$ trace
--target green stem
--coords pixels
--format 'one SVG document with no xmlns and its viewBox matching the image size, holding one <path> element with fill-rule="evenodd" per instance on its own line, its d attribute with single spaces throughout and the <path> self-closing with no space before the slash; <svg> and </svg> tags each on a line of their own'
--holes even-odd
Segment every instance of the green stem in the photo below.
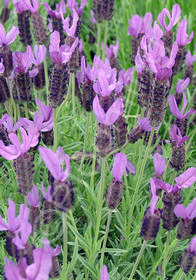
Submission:
<svg viewBox="0 0 196 280">
<path fill-rule="evenodd" d="M 91 190 L 94 190 L 94 177 L 95 173 L 96 157 L 96 137 L 94 137 L 94 141 L 93 154 L 92 168 L 91 177 L 90 186 Z M 97 126 L 97 121 L 96 123 L 96 128 Z M 96 129 L 95 132 L 96 134 Z"/>
<path fill-rule="evenodd" d="M 25 116 L 28 120 L 28 111 L 27 102 L 24 102 L 24 108 L 25 112 Z"/>
<path fill-rule="evenodd" d="M 112 215 L 112 211 L 110 208 L 108 217 L 107 221 L 106 230 L 104 240 L 102 247 L 101 255 L 100 264 L 100 273 L 103 265 L 104 256 L 106 245 L 108 235 L 111 219 Z"/>
<path fill-rule="evenodd" d="M 88 141 L 87 141 L 89 137 L 88 133 L 89 125 L 90 114 L 91 113 L 87 112 L 87 116 L 86 127 L 84 141 L 83 148 L 83 152 L 81 161 L 80 168 L 81 169 L 83 164 L 86 152 L 86 148 L 87 144 Z"/>
<path fill-rule="evenodd" d="M 72 101 L 73 111 L 74 121 L 76 117 L 75 106 L 75 73 L 71 73 L 72 87 Z"/>
<path fill-rule="evenodd" d="M 67 217 L 65 212 L 62 213 L 63 230 L 63 251 L 64 249 L 63 258 L 63 268 L 64 270 L 67 266 Z"/>
<path fill-rule="evenodd" d="M 7 101 L 3 103 L 5 104 L 4 105 L 8 115 L 11 117 L 12 117 L 12 110 L 10 109 L 11 105 L 10 107 L 8 101 Z"/>
<path fill-rule="evenodd" d="M 97 34 L 98 32 L 97 37 L 97 56 L 101 55 L 100 54 L 100 48 L 101 34 L 101 23 L 98 23 L 97 26 Z"/>
<path fill-rule="evenodd" d="M 131 82 L 129 86 L 128 94 L 126 99 L 125 104 L 126 112 L 127 110 L 128 105 L 131 106 L 132 104 L 133 103 L 129 104 L 128 104 L 131 98 L 131 94 L 133 93 L 132 88 L 133 88 L 133 84 L 135 73 L 135 68 L 133 68 L 132 77 Z"/>
<path fill-rule="evenodd" d="M 170 115 L 169 121 L 167 123 L 163 137 L 164 140 L 170 127 L 170 124 L 173 117 L 173 115 Z"/>
<path fill-rule="evenodd" d="M 135 189 L 135 191 L 132 199 L 133 203 L 131 205 L 129 213 L 129 219 L 131 222 L 135 205 L 137 200 L 136 199 L 139 189 L 141 183 L 144 170 L 147 160 L 147 159 L 151 145 L 154 133 L 154 126 L 151 131 L 150 137 L 148 143 L 142 164 L 140 159 L 140 165 L 137 166 L 141 166 L 140 170 L 136 170 L 137 174 L 139 173 L 139 175 Z M 141 154 L 141 151 L 140 152 Z"/>
<path fill-rule="evenodd" d="M 144 240 L 138 256 L 134 266 L 132 270 L 131 274 L 128 280 L 134 279 L 133 278 L 133 277 L 137 268 L 138 265 L 142 256 L 144 251 L 147 244 L 147 241 Z"/>
<path fill-rule="evenodd" d="M 163 259 L 163 261 L 162 272 L 163 270 L 162 275 L 162 279 L 164 280 L 165 278 L 166 271 L 164 270 L 166 270 L 168 253 L 169 246 L 170 240 L 170 231 L 168 231 L 167 234 L 167 238 L 165 246 L 164 254 Z"/>
<path fill-rule="evenodd" d="M 108 21 L 105 21 L 105 26 L 104 41 L 103 52 L 102 59 L 104 62 L 105 58 L 105 51 L 107 42 L 108 28 Z"/>
<path fill-rule="evenodd" d="M 105 158 L 102 158 L 102 162 L 101 177 L 99 193 L 98 201 L 98 205 L 96 213 L 96 218 L 97 216 L 96 223 L 95 233 L 94 242 L 94 249 L 96 248 L 99 232 L 100 225 L 101 221 L 101 216 L 102 208 L 103 198 L 105 183 L 105 176 L 106 160 Z"/>
<path fill-rule="evenodd" d="M 184 278 L 185 274 L 182 270 L 182 272 L 181 275 L 179 279 L 180 280 L 182 280 Z"/>
<path fill-rule="evenodd" d="M 57 135 L 58 137 L 57 128 L 57 109 L 56 107 L 53 111 L 53 115 L 54 125 L 53 129 L 54 133 L 54 143 L 53 148 L 54 152 L 56 152 L 57 146 Z"/>
<path fill-rule="evenodd" d="M 49 82 L 48 71 L 46 58 L 45 56 L 44 63 L 44 70 L 45 78 L 46 88 L 47 98 L 46 99 L 48 103 L 49 89 Z"/>
</svg>

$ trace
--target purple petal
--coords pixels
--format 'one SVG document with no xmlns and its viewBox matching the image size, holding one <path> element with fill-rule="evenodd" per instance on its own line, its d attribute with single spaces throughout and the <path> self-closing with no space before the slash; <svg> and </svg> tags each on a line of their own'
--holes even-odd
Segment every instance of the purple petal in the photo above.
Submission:
<svg viewBox="0 0 196 280">
<path fill-rule="evenodd" d="M 26 270 L 26 272 L 27 278 L 31 279 L 42 280 L 44 279 L 45 280 L 49 279 L 49 274 L 52 264 L 52 257 L 50 253 L 45 252 L 44 248 L 40 248 L 33 250 L 34 263 L 28 266 Z"/>
<path fill-rule="evenodd" d="M 158 19 L 160 23 L 160 24 L 166 32 L 170 32 L 173 26 L 171 16 L 169 12 L 165 7 L 159 15 L 158 14 Z M 167 15 L 169 20 L 169 22 L 168 26 L 166 25 L 165 20 L 165 15 Z"/>
<path fill-rule="evenodd" d="M 175 212 L 176 217 L 182 217 L 183 219 L 187 219 L 188 217 L 187 209 L 186 208 L 183 204 L 177 204 L 174 209 L 174 214 Z"/>
<path fill-rule="evenodd" d="M 28 193 L 28 201 L 29 205 L 35 207 L 39 207 L 40 203 L 40 198 L 38 190 L 36 186 L 34 184 L 32 190 L 32 191 Z"/>
<path fill-rule="evenodd" d="M 192 252 L 196 253 L 196 236 L 192 238 L 189 246 L 189 250 Z"/>
<path fill-rule="evenodd" d="M 36 60 L 36 65 L 40 65 L 43 61 L 46 55 L 47 50 L 45 46 L 43 45 L 35 45 L 34 48 L 34 52 Z"/>
<path fill-rule="evenodd" d="M 106 264 L 105 266 L 104 264 L 101 271 L 100 280 L 109 280 L 109 276 L 107 268 Z"/>
<path fill-rule="evenodd" d="M 4 28 L 2 24 L 0 22 L 0 46 L 7 45 L 6 42 L 6 33 Z"/>
<path fill-rule="evenodd" d="M 157 185 L 155 182 L 157 182 L 153 179 L 155 178 L 150 178 L 150 182 L 151 192 L 152 196 L 155 196 L 156 195 Z M 160 189 L 159 186 L 158 189 Z"/>
<path fill-rule="evenodd" d="M 179 94 L 185 92 L 186 87 L 188 86 L 190 82 L 190 78 L 186 78 L 186 80 L 181 79 L 178 81 L 176 86 L 175 87 L 177 93 Z"/>
<path fill-rule="evenodd" d="M 116 100 L 108 110 L 106 113 L 104 122 L 103 123 L 107 126 L 112 125 L 119 117 L 120 116 L 124 113 L 124 105 L 123 100 L 119 98 L 119 99 Z"/>
<path fill-rule="evenodd" d="M 165 160 L 162 156 L 161 158 L 161 155 L 157 153 L 155 154 L 154 155 L 153 160 L 154 164 L 154 168 L 156 173 L 157 174 L 161 176 L 164 172 L 165 168 Z"/>
<path fill-rule="evenodd" d="M 181 10 L 179 5 L 177 4 L 175 4 L 172 9 L 172 22 L 173 26 L 178 22 L 181 16 Z"/>
<path fill-rule="evenodd" d="M 141 130 L 147 131 L 151 131 L 152 129 L 152 127 L 149 122 L 149 119 L 147 118 L 142 119 L 141 116 L 138 120 L 138 124 L 139 124 Z"/>
<path fill-rule="evenodd" d="M 10 31 L 8 33 L 6 37 L 7 45 L 10 45 L 13 41 L 14 43 L 14 41 L 19 33 L 19 31 L 18 27 L 14 26 L 15 27 L 12 27 Z"/>
<path fill-rule="evenodd" d="M 48 239 L 46 238 L 44 238 L 43 242 L 44 246 L 44 250 L 51 255 L 53 256 L 51 257 L 58 256 L 61 252 L 60 246 L 57 245 L 55 249 L 53 249 L 50 245 L 50 243 Z"/>
<path fill-rule="evenodd" d="M 135 15 L 131 18 L 130 18 L 129 22 L 128 35 L 131 35 L 137 38 L 140 33 L 144 33 L 144 21 L 139 15 Z"/>
<path fill-rule="evenodd" d="M 187 206 L 187 211 L 189 219 L 192 219 L 196 217 L 196 198 L 194 198 L 192 202 Z"/>
<path fill-rule="evenodd" d="M 182 174 L 175 179 L 175 180 L 177 184 L 180 188 L 189 188 L 196 180 L 196 168 L 192 167 L 189 168 Z"/>
<path fill-rule="evenodd" d="M 17 234 L 15 238 L 14 237 L 13 242 L 17 247 L 19 249 L 24 249 L 27 244 L 28 239 L 32 231 L 32 227 L 31 224 L 26 221 L 26 222 L 23 221 L 22 225 L 21 223 L 20 231 L 20 235 Z"/>
<path fill-rule="evenodd" d="M 158 200 L 158 196 L 154 195 L 153 195 L 151 200 L 150 209 L 152 215 L 154 215 L 155 214 L 157 209 L 156 208 L 156 204 Z"/>
<path fill-rule="evenodd" d="M 39 147 L 38 149 L 41 156 L 45 164 L 52 175 L 55 179 L 59 181 L 61 177 L 61 175 L 63 171 L 59 161 L 55 153 L 51 150 L 47 148 L 43 147 Z"/>
<path fill-rule="evenodd" d="M 174 95 L 170 95 L 169 98 L 169 105 L 171 113 L 179 119 L 182 119 L 182 115 L 181 112 L 180 112 L 176 102 L 175 96 Z"/>
<path fill-rule="evenodd" d="M 47 202 L 52 202 L 51 191 L 50 193 L 51 187 L 50 185 L 47 189 L 47 192 L 45 192 L 43 183 L 41 183 L 41 191 L 45 200 L 49 201 Z"/>
<path fill-rule="evenodd" d="M 97 119 L 100 123 L 104 123 L 103 122 L 105 118 L 105 113 L 103 109 L 100 105 L 98 96 L 96 94 L 96 96 L 93 101 L 93 110 L 95 115 Z"/>
<path fill-rule="evenodd" d="M 122 177 L 126 167 L 127 163 L 127 158 L 125 154 L 123 153 L 117 153 L 115 156 L 113 166 L 112 172 L 113 176 L 117 181 L 121 181 Z"/>
<path fill-rule="evenodd" d="M 135 168 L 131 161 L 127 160 L 126 171 L 128 174 L 129 170 L 133 176 L 134 174 L 135 176 L 136 172 Z"/>
<path fill-rule="evenodd" d="M 13 160 L 17 158 L 19 156 L 20 152 L 20 150 L 19 152 L 15 145 L 13 145 L 5 146 L 2 140 L 0 140 L 0 155 L 4 157 L 5 159 L 9 160 Z M 11 137 L 11 133 L 9 136 L 10 140 L 12 140 Z M 16 138 L 18 137 L 15 134 Z"/>
</svg>

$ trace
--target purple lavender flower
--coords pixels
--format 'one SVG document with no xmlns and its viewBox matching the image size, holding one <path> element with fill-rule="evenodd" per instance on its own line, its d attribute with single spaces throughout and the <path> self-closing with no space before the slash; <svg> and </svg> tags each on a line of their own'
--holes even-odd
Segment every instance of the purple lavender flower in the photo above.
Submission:
<svg viewBox="0 0 196 280">
<path fill-rule="evenodd" d="M 35 60 L 34 58 L 33 63 L 33 64 L 37 66 L 38 66 L 44 61 L 46 54 L 47 49 L 46 48 L 44 45 L 37 45 L 37 43 L 34 47 Z"/>
<path fill-rule="evenodd" d="M 139 35 L 140 34 L 144 34 L 144 22 L 143 18 L 142 18 L 138 15 L 134 15 L 133 17 L 129 19 L 129 23 L 128 34 L 129 35 L 133 36 L 137 38 Z"/>
<path fill-rule="evenodd" d="M 38 122 L 37 127 L 38 125 L 38 130 L 44 132 L 52 130 L 54 125 L 53 116 L 53 109 L 48 106 L 44 105 L 40 100 L 36 99 L 36 102 L 39 108 L 40 113 L 39 117 L 35 112 L 34 119 L 34 120 L 36 124 L 38 120 Z"/>
<path fill-rule="evenodd" d="M 159 176 L 157 177 L 161 178 L 165 170 L 165 159 L 162 157 L 161 156 L 159 153 L 155 153 L 153 157 L 154 169 L 156 173 L 156 177 Z"/>
<path fill-rule="evenodd" d="M 117 38 L 116 46 L 112 44 L 108 47 L 107 45 L 105 51 L 105 52 L 109 59 L 111 59 L 113 57 L 117 58 L 117 54 L 119 49 L 119 42 Z M 101 43 L 101 46 L 103 50 L 104 43 Z"/>
<path fill-rule="evenodd" d="M 40 205 L 40 198 L 38 190 L 36 186 L 34 184 L 32 190 L 32 191 L 28 193 L 28 201 L 29 205 L 35 207 L 39 207 Z"/>
<path fill-rule="evenodd" d="M 127 172 L 128 171 L 130 170 L 132 174 L 135 174 L 135 168 L 132 163 L 128 160 L 127 159 L 126 155 L 123 153 L 117 153 L 114 158 L 114 160 L 112 172 L 113 176 L 116 180 L 117 181 L 121 181 L 123 175 L 125 171 L 127 176 L 128 175 Z"/>
<path fill-rule="evenodd" d="M 66 8 L 64 0 L 63 0 L 58 4 L 56 4 L 56 10 L 52 10 L 50 7 L 47 2 L 42 3 L 42 4 L 48 13 L 52 18 L 61 18 L 62 13 L 64 14 L 66 12 Z"/>
<path fill-rule="evenodd" d="M 67 0 L 67 5 L 72 12 L 73 12 L 74 8 L 75 9 L 79 17 L 83 16 L 82 15 L 83 9 L 85 7 L 87 0 L 82 0 L 79 8 L 79 3 L 75 2 L 75 0 Z"/>
<path fill-rule="evenodd" d="M 184 273 L 186 274 L 192 270 L 193 270 L 196 264 L 195 258 L 196 256 L 196 237 L 195 237 L 193 238 L 192 238 L 189 246 L 188 249 L 185 250 L 180 260 L 180 266 Z"/>
<path fill-rule="evenodd" d="M 186 65 L 189 66 L 193 66 L 193 64 L 196 60 L 196 55 L 193 55 L 192 57 L 190 50 L 188 50 L 188 52 L 186 56 Z"/>
<path fill-rule="evenodd" d="M 194 219 L 192 218 L 196 217 L 196 198 L 194 198 L 192 202 L 186 207 L 182 204 L 177 204 L 174 209 L 174 212 L 177 217 L 182 217 L 184 219 Z"/>
<path fill-rule="evenodd" d="M 180 79 L 179 79 L 175 87 L 177 95 L 178 94 L 187 92 L 186 91 L 186 89 L 190 82 L 190 79 L 188 78 L 184 79 L 186 80 Z"/>
<path fill-rule="evenodd" d="M 21 250 L 22 250 L 23 248 L 24 250 L 27 245 L 28 239 L 32 231 L 32 227 L 31 224 L 26 221 L 25 223 L 23 220 L 23 224 L 22 222 L 20 229 L 17 233 L 16 235 L 13 239 L 13 243 L 17 246 L 17 248 Z"/>
<path fill-rule="evenodd" d="M 125 71 L 125 69 L 121 69 L 118 74 L 118 80 L 116 84 L 115 90 L 118 94 L 119 95 L 122 91 L 124 86 L 125 86 L 129 85 L 132 79 L 133 69 L 133 67 L 130 68 L 126 70 L 128 71 Z"/>
<path fill-rule="evenodd" d="M 72 37 L 76 37 L 74 36 L 76 31 L 78 20 L 79 18 L 77 13 L 75 9 L 73 9 L 72 14 L 72 23 L 70 27 L 70 18 L 69 16 L 64 20 L 63 16 L 62 18 L 63 24 L 63 28 L 64 32 L 66 32 L 68 36 Z"/>
<path fill-rule="evenodd" d="M 94 80 L 95 82 L 96 73 L 97 73 L 100 60 L 97 56 L 94 56 L 92 69 L 91 67 L 88 63 L 86 67 L 85 56 L 83 56 L 81 60 L 81 72 L 83 77 L 88 80 L 93 82 Z"/>
<path fill-rule="evenodd" d="M 101 270 L 100 280 L 109 280 L 109 276 L 107 268 L 106 264 L 105 266 L 104 264 Z"/>
<path fill-rule="evenodd" d="M 183 187 L 184 188 L 189 188 L 196 180 L 196 168 L 192 167 L 191 167 L 189 168 L 185 171 L 185 172 L 178 176 L 175 180 L 177 184 L 180 189 Z"/>
<path fill-rule="evenodd" d="M 6 8 L 7 7 L 8 7 L 10 0 L 3 0 Z"/>
<path fill-rule="evenodd" d="M 14 41 L 19 33 L 18 27 L 15 26 L 11 28 L 12 29 L 8 32 L 7 36 L 5 30 L 2 24 L 0 22 L 0 47 L 7 46 L 14 42 Z"/>
<path fill-rule="evenodd" d="M 171 141 L 174 142 L 177 147 L 179 147 L 188 140 L 188 136 L 184 136 L 183 138 L 179 128 L 174 124 L 173 124 L 171 129 L 169 133 Z"/>
<path fill-rule="evenodd" d="M 181 10 L 179 5 L 177 4 L 175 4 L 172 9 L 172 17 L 169 12 L 165 7 L 162 11 L 158 16 L 158 21 L 159 19 L 160 24 L 163 28 L 165 31 L 169 33 L 174 25 L 178 22 L 181 16 Z M 169 24 L 167 26 L 165 20 L 165 16 L 166 14 L 169 20 Z"/>
<path fill-rule="evenodd" d="M 30 10 L 31 6 L 31 2 L 28 0 L 23 0 L 25 1 L 21 0 L 13 0 L 13 3 L 15 7 L 15 12 L 18 13 L 22 13 L 27 10 Z"/>
<path fill-rule="evenodd" d="M 124 105 L 122 99 L 117 99 L 108 110 L 106 113 L 105 113 L 103 109 L 100 105 L 98 96 L 96 95 L 93 102 L 93 110 L 96 117 L 100 123 L 106 125 L 104 126 L 109 126 L 113 124 L 118 118 L 120 116 L 124 113 Z"/>
</svg>

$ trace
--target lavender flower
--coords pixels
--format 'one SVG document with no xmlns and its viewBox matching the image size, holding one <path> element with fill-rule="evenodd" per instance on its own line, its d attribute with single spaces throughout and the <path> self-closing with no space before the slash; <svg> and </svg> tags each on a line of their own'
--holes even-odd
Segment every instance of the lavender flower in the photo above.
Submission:
<svg viewBox="0 0 196 280">
<path fill-rule="evenodd" d="M 107 268 L 106 264 L 105 266 L 104 264 L 101 270 L 100 280 L 109 280 L 109 276 Z"/>
<path fill-rule="evenodd" d="M 50 246 L 49 240 L 45 238 L 44 238 L 43 242 L 44 246 L 44 250 L 49 253 L 52 257 L 52 268 L 51 266 L 49 277 L 52 278 L 58 277 L 60 273 L 60 270 L 58 261 L 57 257 L 61 252 L 61 250 L 59 246 L 57 245 L 55 249 L 54 249 L 51 247 Z"/>
<path fill-rule="evenodd" d="M 192 238 L 189 246 L 188 249 L 185 250 L 180 260 L 180 266 L 184 273 L 186 274 L 191 271 L 195 267 L 196 263 L 196 237 L 195 237 L 193 238 Z"/>
<path fill-rule="evenodd" d="M 155 178 L 162 179 L 162 176 L 165 170 L 165 159 L 162 157 L 161 156 L 159 153 L 155 153 L 153 157 L 154 169 L 156 173 Z"/>
<path fill-rule="evenodd" d="M 175 4 L 172 9 L 172 15 L 170 15 L 170 13 L 165 7 L 162 11 L 158 16 L 158 21 L 159 19 L 160 24 L 167 33 L 169 33 L 174 25 L 178 22 L 181 16 L 181 10 L 179 5 L 177 4 Z M 165 16 L 166 14 L 169 20 L 169 24 L 167 26 L 165 20 Z"/>
<path fill-rule="evenodd" d="M 180 49 L 181 48 L 185 46 L 185 45 L 190 43 L 192 41 L 194 33 L 193 34 L 193 30 L 191 33 L 189 37 L 189 40 L 188 38 L 188 34 L 186 33 L 187 27 L 187 20 L 185 19 L 183 19 L 180 23 L 177 30 L 176 39 L 177 42 Z"/>
<path fill-rule="evenodd" d="M 179 79 L 175 87 L 176 91 L 177 94 L 184 93 L 186 92 L 186 88 L 189 84 L 190 83 L 190 79 L 188 78 L 184 79 L 186 80 L 180 79 Z"/>
<path fill-rule="evenodd" d="M 184 77 L 185 79 L 189 77 L 190 78 L 190 82 L 192 81 L 193 71 L 193 65 L 196 60 L 196 55 L 191 56 L 190 50 L 188 50 L 188 52 L 186 56 L 186 67 Z"/>
</svg>

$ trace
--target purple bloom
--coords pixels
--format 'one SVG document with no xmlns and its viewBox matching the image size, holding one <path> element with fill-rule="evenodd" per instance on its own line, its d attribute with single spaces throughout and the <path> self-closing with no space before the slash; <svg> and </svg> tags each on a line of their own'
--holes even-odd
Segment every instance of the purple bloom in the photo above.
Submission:
<svg viewBox="0 0 196 280">
<path fill-rule="evenodd" d="M 184 93 L 187 91 L 185 90 L 188 85 L 189 85 L 190 81 L 189 77 L 188 79 L 187 77 L 186 80 L 180 79 L 179 80 L 177 83 L 177 85 L 175 87 L 177 94 Z"/>
<path fill-rule="evenodd" d="M 94 56 L 93 65 L 92 69 L 91 67 L 88 63 L 86 67 L 85 57 L 83 56 L 81 60 L 81 72 L 83 77 L 84 75 L 84 78 L 90 81 L 95 81 L 96 74 L 98 70 L 98 67 L 100 59 L 96 56 Z"/>
<path fill-rule="evenodd" d="M 14 41 L 19 33 L 19 31 L 18 27 L 15 26 L 11 28 L 12 29 L 8 32 L 7 36 L 5 30 L 2 24 L 0 22 L 0 48 L 1 46 L 5 46 L 9 45 L 14 42 Z"/>
<path fill-rule="evenodd" d="M 97 80 L 93 86 L 93 88 L 97 94 L 99 94 L 104 97 L 109 96 L 114 89 L 115 89 L 116 85 L 116 74 L 117 72 L 115 68 L 114 67 L 111 71 L 111 75 L 108 80 L 108 77 L 104 74 L 106 74 L 104 70 L 100 69 L 98 71 L 97 75 Z"/>
<path fill-rule="evenodd" d="M 52 257 L 56 257 L 57 256 L 61 253 L 61 249 L 59 245 L 58 244 L 54 250 L 51 246 L 50 248 L 50 243 L 48 239 L 46 238 L 44 238 L 43 243 L 45 252 L 49 253 Z"/>
<path fill-rule="evenodd" d="M 22 137 L 23 142 L 21 145 L 18 137 L 16 134 L 12 133 L 9 134 L 9 137 L 12 143 L 11 145 L 5 146 L 2 140 L 0 140 L 0 154 L 5 158 L 8 160 L 13 160 L 19 157 L 19 156 L 23 156 L 31 147 L 35 147 L 38 143 L 39 131 L 38 133 L 37 128 L 36 126 L 32 126 L 30 130 L 29 128 L 28 135 L 27 132 L 22 128 L 20 128 L 21 135 Z"/>
<path fill-rule="evenodd" d="M 144 32 L 144 22 L 143 18 L 142 18 L 138 15 L 134 15 L 133 17 L 129 19 L 129 22 L 128 35 L 134 36 L 136 38 L 140 35 L 138 34 L 143 34 Z"/>
<path fill-rule="evenodd" d="M 8 197 L 8 202 L 9 206 L 7 210 L 7 223 L 3 221 L 2 217 L 0 215 L 0 231 L 8 230 L 9 231 L 13 233 L 15 233 L 19 231 L 23 222 L 27 222 L 28 220 L 29 213 L 29 209 L 23 204 L 20 205 L 20 209 L 19 214 L 16 218 L 15 214 L 16 210 L 15 203 L 9 198 Z"/>
<path fill-rule="evenodd" d="M 1 59 L 0 62 L 0 74 L 2 74 L 4 72 L 5 68 L 3 64 L 3 59 Z"/>
<path fill-rule="evenodd" d="M 123 153 L 117 153 L 114 158 L 114 160 L 112 172 L 113 176 L 118 182 L 122 180 L 122 177 L 125 171 L 130 170 L 132 174 L 135 174 L 135 169 L 133 165 L 129 160 L 128 162 L 126 155 Z"/>
<path fill-rule="evenodd" d="M 161 155 L 157 153 L 155 153 L 153 158 L 154 166 L 155 171 L 157 175 L 162 176 L 164 172 L 165 168 L 165 160 L 162 156 L 161 158 Z"/>
<path fill-rule="evenodd" d="M 91 10 L 91 18 L 89 20 L 94 26 L 96 23 L 96 19 L 95 19 L 93 10 Z"/>
<path fill-rule="evenodd" d="M 53 11 L 50 7 L 47 2 L 42 3 L 42 4 L 48 13 L 52 18 L 59 18 L 57 19 L 61 18 L 62 13 L 64 14 L 66 12 L 66 8 L 64 0 L 63 0 L 58 4 L 56 4 L 56 10 Z"/>
<path fill-rule="evenodd" d="M 147 118 L 142 119 L 141 116 L 138 120 L 138 124 L 139 124 L 141 130 L 146 131 L 151 131 L 152 129 L 152 127 L 149 122 L 149 119 Z M 155 130 L 159 129 L 159 128 L 161 124 L 159 126 L 155 127 Z"/>
<path fill-rule="evenodd" d="M 191 56 L 191 53 L 189 49 L 188 52 L 186 56 L 186 65 L 189 66 L 193 66 L 193 64 L 196 60 L 196 55 Z"/>
<path fill-rule="evenodd" d="M 33 14 L 37 12 L 39 7 L 39 0 L 31 0 L 31 4 L 30 2 L 31 5 L 29 9 Z"/>
<path fill-rule="evenodd" d="M 29 221 L 23 221 L 21 224 L 20 230 L 18 231 L 17 232 L 15 238 L 13 238 L 13 242 L 17 247 L 19 249 L 24 249 L 26 247 L 28 240 L 29 237 L 32 231 L 32 227 L 30 223 L 27 222 Z"/>
<path fill-rule="evenodd" d="M 70 171 L 70 157 L 66 154 L 64 152 L 62 147 L 58 147 L 56 153 L 49 149 L 44 147 L 39 147 L 39 149 L 38 149 L 41 156 L 48 169 L 52 175 L 56 180 L 61 182 L 65 182 L 69 175 Z M 66 165 L 66 170 L 64 171 L 61 165 L 64 161 Z"/>
<path fill-rule="evenodd" d="M 16 8 L 15 7 L 15 12 L 20 13 L 22 13 L 26 10 L 30 10 L 31 8 L 31 1 L 29 0 L 13 0 L 13 4 L 14 4 Z"/>
<path fill-rule="evenodd" d="M 81 0 L 81 4 L 79 8 L 78 5 L 78 3 L 74 1 L 76 0 L 67 0 L 67 5 L 72 12 L 73 12 L 74 8 L 75 9 L 79 17 L 83 16 L 82 15 L 83 9 L 85 7 L 87 0 Z"/>
<path fill-rule="evenodd" d="M 3 0 L 6 8 L 7 7 L 8 7 L 10 0 Z"/>
<path fill-rule="evenodd" d="M 172 142 L 175 142 L 176 147 L 180 147 L 184 142 L 188 140 L 188 136 L 186 136 L 182 137 L 180 130 L 175 124 L 173 124 L 171 129 L 169 133 L 170 138 Z"/>
<path fill-rule="evenodd" d="M 172 9 L 172 17 L 169 12 L 165 7 L 162 11 L 158 16 L 158 21 L 159 19 L 160 24 L 167 33 L 169 33 L 174 25 L 178 22 L 181 16 L 181 10 L 179 5 L 177 4 L 175 4 Z M 169 20 L 169 24 L 167 26 L 165 20 L 165 15 L 167 15 Z"/>
<path fill-rule="evenodd" d="M 38 130 L 44 132 L 52 130 L 54 125 L 53 114 L 53 109 L 50 107 L 43 104 L 40 100 L 36 99 L 36 102 L 39 107 L 40 114 L 39 116 L 36 110 L 34 117 L 34 122 L 37 124 Z"/>
<path fill-rule="evenodd" d="M 34 184 L 32 190 L 32 191 L 28 193 L 28 201 L 29 205 L 35 207 L 39 207 L 40 205 L 40 198 L 38 190 L 36 186 Z"/>
<path fill-rule="evenodd" d="M 177 217 L 181 217 L 186 220 L 189 219 L 189 220 L 195 218 L 196 216 L 196 198 L 194 198 L 192 202 L 186 207 L 182 204 L 177 204 L 174 209 L 174 212 Z"/>
<path fill-rule="evenodd" d="M 107 45 L 105 51 L 105 52 L 108 57 L 108 58 L 112 58 L 113 57 L 117 58 L 117 54 L 119 49 L 119 42 L 117 38 L 116 46 L 112 44 L 108 47 Z M 103 47 L 104 43 L 101 43 L 101 46 L 103 50 Z"/>
<path fill-rule="evenodd" d="M 50 42 L 49 49 L 50 55 L 53 61 L 53 63 L 56 63 L 61 65 L 67 63 L 71 57 L 74 51 L 78 44 L 78 39 L 77 37 L 71 47 L 65 44 L 60 46 L 60 36 L 58 31 L 54 31 L 50 36 Z"/>
<path fill-rule="evenodd" d="M 34 58 L 32 50 L 30 46 L 27 46 L 26 52 L 22 53 L 18 51 L 14 52 L 13 55 L 13 60 L 15 69 L 14 70 L 16 74 L 20 74 L 18 73 L 23 72 L 27 73 L 28 72 L 30 77 L 33 77 L 37 75 L 38 71 L 38 69 L 29 70 L 30 66 L 31 68 L 32 63 L 35 64 L 36 64 L 36 62 Z"/>
<path fill-rule="evenodd" d="M 104 264 L 101 270 L 100 280 L 109 280 L 109 276 L 107 268 L 106 264 L 105 266 Z"/>
<path fill-rule="evenodd" d="M 183 19 L 180 23 L 178 27 L 176 36 L 176 40 L 178 44 L 178 46 L 182 48 L 183 47 L 187 44 L 188 44 L 192 41 L 194 33 L 192 32 L 194 31 L 192 31 L 190 36 L 188 40 L 188 34 L 186 33 L 187 27 L 187 20 L 185 19 Z"/>
<path fill-rule="evenodd" d="M 105 113 L 103 109 L 100 105 L 98 96 L 96 94 L 96 96 L 93 101 L 93 110 L 95 115 L 99 122 L 107 126 L 109 126 L 113 124 L 118 118 L 120 116 L 124 113 L 124 105 L 122 99 L 117 99 L 108 110 L 106 113 Z"/>
<path fill-rule="evenodd" d="M 63 31 L 67 33 L 68 36 L 73 37 L 74 37 L 75 32 L 77 27 L 77 23 L 79 18 L 77 13 L 75 9 L 73 9 L 72 14 L 73 21 L 71 27 L 69 27 L 70 25 L 70 19 L 69 15 L 64 21 L 63 15 L 62 14 L 63 27 Z"/>
<path fill-rule="evenodd" d="M 115 90 L 118 94 L 119 93 L 122 91 L 123 87 L 129 85 L 131 81 L 132 78 L 133 68 L 134 67 L 129 68 L 126 72 L 125 69 L 120 70 L 120 71 L 118 75 L 118 82 L 116 84 Z"/>
<path fill-rule="evenodd" d="M 179 187 L 179 188 L 183 187 L 184 188 L 189 188 L 196 180 L 196 168 L 192 167 L 189 168 L 182 174 L 178 176 L 175 180 L 177 184 Z"/>
<path fill-rule="evenodd" d="M 195 253 L 196 253 L 196 236 L 192 238 L 189 246 L 189 251 Z"/>
<path fill-rule="evenodd" d="M 44 45 L 35 45 L 34 48 L 35 60 L 34 58 L 33 64 L 37 66 L 41 64 L 44 61 L 46 54 L 47 49 L 46 48 Z"/>
<path fill-rule="evenodd" d="M 184 111 L 187 105 L 187 101 L 185 93 L 183 93 L 183 106 L 181 112 L 179 109 L 177 105 L 176 100 L 174 95 L 171 95 L 169 98 L 169 102 L 170 110 L 174 116 L 175 116 L 179 119 L 181 120 L 186 119 L 188 119 L 190 115 L 196 113 L 196 111 L 194 109 L 190 108 L 188 112 L 184 114 Z"/>
</svg>

